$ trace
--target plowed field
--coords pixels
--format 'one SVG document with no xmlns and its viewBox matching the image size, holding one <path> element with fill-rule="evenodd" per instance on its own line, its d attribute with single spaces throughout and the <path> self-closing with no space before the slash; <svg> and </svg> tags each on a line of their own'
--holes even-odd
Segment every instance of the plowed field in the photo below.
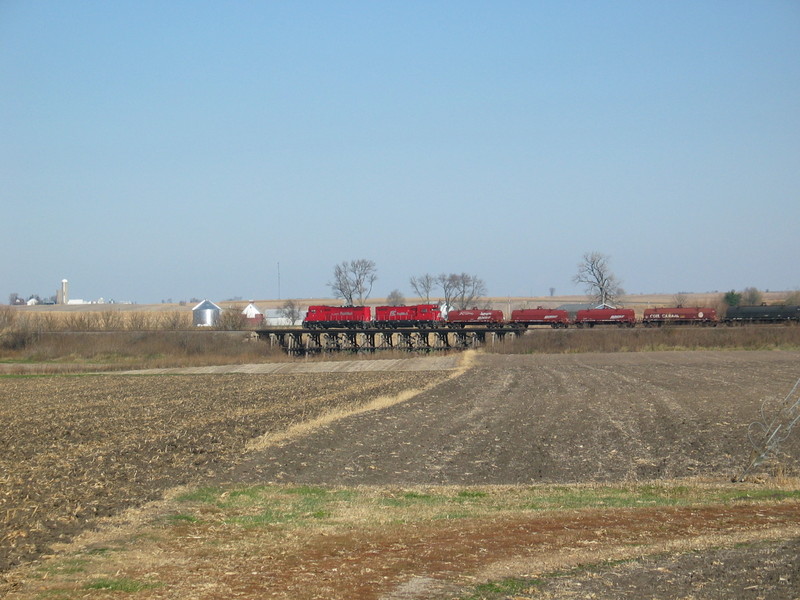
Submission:
<svg viewBox="0 0 800 600">
<path fill-rule="evenodd" d="M 224 476 L 244 455 L 247 443 L 260 435 L 279 432 L 330 411 L 352 409 L 381 396 L 392 396 L 409 389 L 418 389 L 444 379 L 447 372 L 383 373 L 379 375 L 358 373 L 334 374 L 253 376 L 237 374 L 224 375 L 116 376 L 65 376 L 0 378 L 0 486 L 0 571 L 46 552 L 51 541 L 63 540 L 91 525 L 97 519 L 160 497 L 166 489 L 203 478 Z"/>
<path fill-rule="evenodd" d="M 771 487 L 729 483 L 745 465 L 749 454 L 746 430 L 765 398 L 782 399 L 800 374 L 800 352 L 671 352 L 614 355 L 482 356 L 459 378 L 444 372 L 265 375 L 121 376 L 0 380 L 3 422 L 11 424 L 3 449 L 6 566 L 53 551 L 49 543 L 94 524 L 97 515 L 112 514 L 160 496 L 169 486 L 192 482 L 209 491 L 145 508 L 151 520 L 81 539 L 83 575 L 69 575 L 64 558 L 43 577 L 32 567 L 8 571 L 5 589 L 20 599 L 58 593 L 65 597 L 113 598 L 117 588 L 87 585 L 86 580 L 140 581 L 136 598 L 280 597 L 285 598 L 686 598 L 794 598 L 800 596 L 797 544 L 800 534 L 800 506 L 791 479 L 800 473 L 800 439 L 790 438 L 764 475 Z M 303 429 L 288 428 L 336 407 L 356 408 L 376 397 L 432 386 L 407 400 Z M 564 499 L 573 488 L 595 497 L 588 505 L 561 501 L 554 510 L 542 508 L 553 494 Z M 714 499 L 697 505 L 684 496 L 687 489 L 707 489 Z M 616 505 L 617 493 L 637 499 L 630 505 Z M 92 551 L 105 553 L 113 545 L 116 557 L 99 560 Z"/>
</svg>

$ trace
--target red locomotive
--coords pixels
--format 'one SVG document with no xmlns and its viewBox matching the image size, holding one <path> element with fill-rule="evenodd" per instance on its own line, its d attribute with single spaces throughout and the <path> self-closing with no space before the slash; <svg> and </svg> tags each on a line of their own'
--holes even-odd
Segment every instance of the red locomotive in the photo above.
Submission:
<svg viewBox="0 0 800 600">
<path fill-rule="evenodd" d="M 683 324 L 716 325 L 718 321 L 716 309 L 708 307 L 673 307 L 667 308 L 662 307 L 646 309 L 644 310 L 642 322 L 645 327 L 656 326 L 662 326 L 665 324 Z"/>
<path fill-rule="evenodd" d="M 569 315 L 566 310 L 556 309 L 546 309 L 540 306 L 535 309 L 518 309 L 511 312 L 510 324 L 521 325 L 526 328 L 532 325 L 549 325 L 554 328 L 567 328 L 570 322 Z"/>
<path fill-rule="evenodd" d="M 303 327 L 311 329 L 320 328 L 365 327 L 369 325 L 371 321 L 371 313 L 370 308 L 365 306 L 349 307 L 315 306 L 309 306 L 307 313 L 303 322 Z"/>
<path fill-rule="evenodd" d="M 635 313 L 633 309 L 598 308 L 594 309 L 587 309 L 578 311 L 575 318 L 575 323 L 578 328 L 584 326 L 593 327 L 597 325 L 611 324 L 621 326 L 634 327 L 636 322 Z"/>
<path fill-rule="evenodd" d="M 441 314 L 439 306 L 432 304 L 420 304 L 422 305 L 402 306 L 379 306 L 375 308 L 375 323 L 383 326 L 387 326 L 391 328 L 412 327 L 432 327 L 437 323 L 441 321 Z"/>
</svg>

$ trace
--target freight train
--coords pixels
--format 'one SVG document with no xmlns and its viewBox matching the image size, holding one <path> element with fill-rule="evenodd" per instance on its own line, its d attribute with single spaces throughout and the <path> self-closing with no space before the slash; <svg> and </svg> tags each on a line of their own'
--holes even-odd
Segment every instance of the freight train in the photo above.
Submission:
<svg viewBox="0 0 800 600">
<path fill-rule="evenodd" d="M 662 307 L 645 309 L 641 321 L 637 320 L 633 309 L 623 308 L 600 308 L 579 310 L 572 318 L 566 310 L 539 307 L 534 309 L 519 309 L 511 311 L 510 318 L 506 319 L 503 311 L 490 309 L 448 310 L 435 304 L 420 304 L 408 306 L 377 306 L 373 311 L 367 306 L 347 307 L 323 306 L 310 306 L 302 323 L 305 328 L 318 329 L 354 328 L 358 329 L 443 328 L 461 329 L 467 327 L 472 327 L 525 329 L 531 326 L 549 326 L 553 328 L 566 328 L 572 325 L 579 328 L 609 325 L 621 327 L 633 327 L 640 324 L 646 327 L 660 327 L 666 325 L 689 325 L 712 326 L 722 323 L 730 325 L 750 323 L 800 323 L 800 306 L 752 306 L 730 307 L 724 319 L 719 318 L 715 309 L 710 307 Z"/>
</svg>

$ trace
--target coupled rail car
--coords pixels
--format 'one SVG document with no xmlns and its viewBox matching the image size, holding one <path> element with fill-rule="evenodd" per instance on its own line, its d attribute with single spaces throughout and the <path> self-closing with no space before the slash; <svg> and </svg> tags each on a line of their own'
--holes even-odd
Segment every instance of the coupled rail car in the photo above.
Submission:
<svg viewBox="0 0 800 600">
<path fill-rule="evenodd" d="M 759 324 L 800 323 L 800 305 L 761 305 L 759 306 L 743 306 L 729 307 L 725 317 L 725 322 L 732 325 Z"/>
<path fill-rule="evenodd" d="M 439 306 L 434 304 L 420 304 L 422 305 L 400 306 L 379 306 L 375 308 L 375 322 L 379 323 L 388 328 L 398 329 L 399 328 L 418 327 L 422 328 L 429 327 L 433 327 L 441 321 L 441 311 Z"/>
<path fill-rule="evenodd" d="M 586 326 L 591 327 L 598 325 L 615 325 L 621 327 L 634 327 L 636 323 L 636 317 L 633 309 L 624 309 L 599 308 L 595 309 L 587 309 L 578 311 L 574 320 L 574 324 L 579 328 Z"/>
<path fill-rule="evenodd" d="M 519 325 L 525 328 L 537 325 L 548 325 L 554 328 L 565 328 L 569 326 L 570 321 L 569 314 L 566 310 L 560 309 L 546 309 L 542 307 L 534 309 L 519 309 L 511 311 L 511 317 L 509 322 L 514 325 Z"/>
<path fill-rule="evenodd" d="M 503 311 L 497 310 L 482 310 L 474 309 L 472 310 L 452 310 L 447 313 L 446 321 L 450 326 L 463 328 L 469 325 L 484 325 L 490 327 L 502 326 L 505 322 Z"/>
<path fill-rule="evenodd" d="M 714 308 L 706 307 L 675 307 L 671 308 L 653 308 L 645 309 L 642 320 L 642 324 L 646 327 L 658 327 L 666 325 L 686 325 L 690 324 L 711 326 L 715 326 L 718 322 L 717 313 Z"/>
</svg>

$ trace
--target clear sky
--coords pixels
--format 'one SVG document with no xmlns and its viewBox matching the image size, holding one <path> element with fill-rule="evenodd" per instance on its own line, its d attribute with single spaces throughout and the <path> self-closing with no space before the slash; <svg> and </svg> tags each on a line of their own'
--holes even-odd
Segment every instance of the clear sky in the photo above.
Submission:
<svg viewBox="0 0 800 600">
<path fill-rule="evenodd" d="M 63 277 L 70 280 L 72 297 L 151 303 L 169 299 L 278 298 L 301 298 L 327 296 L 334 266 L 345 259 L 372 258 L 379 269 L 373 298 L 396 289 L 410 296 L 409 276 L 467 271 L 484 279 L 492 296 L 583 293 L 571 282 L 584 252 L 602 251 L 630 293 L 800 288 L 800 3 L 795 0 L 500 2 L 447 1 L 277 2 L 1 0 L 0 5 L 0 303 L 11 293 L 53 295 Z"/>
</svg>

